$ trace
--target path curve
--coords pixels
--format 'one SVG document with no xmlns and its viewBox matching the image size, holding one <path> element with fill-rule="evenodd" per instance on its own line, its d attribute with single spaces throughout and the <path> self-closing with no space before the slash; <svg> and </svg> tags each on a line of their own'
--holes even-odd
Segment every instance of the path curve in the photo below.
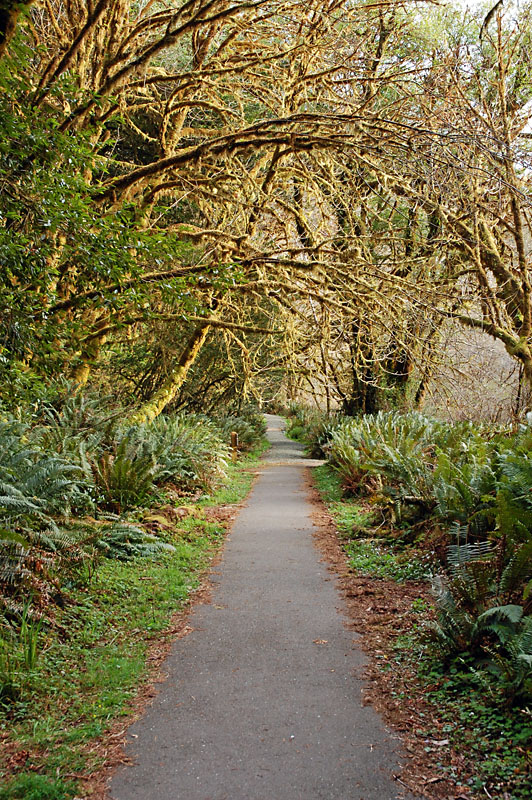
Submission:
<svg viewBox="0 0 532 800">
<path fill-rule="evenodd" d="M 305 492 L 302 447 L 284 437 L 282 418 L 268 415 L 268 436 L 273 446 L 264 460 L 264 468 L 247 503 L 238 516 L 226 544 L 222 562 L 212 574 L 213 598 L 210 604 L 198 606 L 189 620 L 194 632 L 176 642 L 165 666 L 169 676 L 146 714 L 130 728 L 126 752 L 135 765 L 121 768 L 110 783 L 113 800 L 393 800 L 404 797 L 391 775 L 399 768 L 396 744 L 373 709 L 362 705 L 360 672 L 365 659 L 343 622 L 340 596 L 312 541 L 311 507 Z"/>
</svg>

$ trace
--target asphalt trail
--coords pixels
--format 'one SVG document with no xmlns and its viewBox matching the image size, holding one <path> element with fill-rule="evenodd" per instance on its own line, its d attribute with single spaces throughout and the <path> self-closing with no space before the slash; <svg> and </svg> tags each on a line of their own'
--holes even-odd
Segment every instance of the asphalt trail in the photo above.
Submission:
<svg viewBox="0 0 532 800">
<path fill-rule="evenodd" d="M 399 768 L 395 742 L 374 710 L 362 705 L 360 673 L 364 658 L 343 622 L 340 598 L 312 540 L 311 506 L 306 498 L 301 447 L 284 436 L 280 417 L 268 416 L 271 445 L 262 473 L 247 504 L 239 514 L 225 548 L 223 559 L 212 576 L 214 587 L 212 604 L 198 606 L 191 617 L 192 633 L 176 642 L 165 666 L 169 676 L 146 714 L 130 728 L 127 750 L 135 765 L 119 768 L 111 783 L 111 796 L 116 800 L 389 800 L 403 797 L 391 774 Z"/>
</svg>

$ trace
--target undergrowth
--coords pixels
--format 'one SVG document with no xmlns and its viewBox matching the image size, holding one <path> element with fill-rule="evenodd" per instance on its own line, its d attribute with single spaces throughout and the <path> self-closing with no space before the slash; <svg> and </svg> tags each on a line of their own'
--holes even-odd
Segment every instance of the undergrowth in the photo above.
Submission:
<svg viewBox="0 0 532 800">
<path fill-rule="evenodd" d="M 2 756 L 0 763 L 0 800 L 68 800 L 78 795 L 84 778 L 93 775 L 103 761 L 93 743 L 107 732 L 115 720 L 130 713 L 132 700 L 149 675 L 149 648 L 152 641 L 164 640 L 172 616 L 183 607 L 224 533 L 224 527 L 209 510 L 215 506 L 238 503 L 249 491 L 254 476 L 247 467 L 265 447 L 262 443 L 244 462 L 227 466 L 228 479 L 216 492 L 196 498 L 172 498 L 172 505 L 144 513 L 144 526 L 157 530 L 157 537 L 173 547 L 144 558 L 100 560 L 82 584 L 77 580 L 63 587 L 64 601 L 54 609 L 53 617 L 36 631 L 36 655 L 18 691 L 0 705 L 0 736 Z"/>
<path fill-rule="evenodd" d="M 526 456 L 505 452 L 498 501 L 498 519 L 505 536 L 493 537 L 493 543 L 464 538 L 462 520 L 454 522 L 443 535 L 449 537 L 445 564 L 440 563 L 426 538 L 428 525 L 420 524 L 417 518 L 390 514 L 390 505 L 380 483 L 376 483 L 374 492 L 368 491 L 367 474 L 360 471 L 361 491 L 338 470 L 326 465 L 314 471 L 316 484 L 334 520 L 351 568 L 364 577 L 397 581 L 424 580 L 427 586 L 413 603 L 409 620 L 398 621 L 400 631 L 390 630 L 384 647 L 389 653 L 378 660 L 396 700 L 415 708 L 420 701 L 429 704 L 425 728 L 415 731 L 443 775 L 468 786 L 468 796 L 529 800 L 532 775 L 532 719 L 530 673 L 532 657 L 532 623 L 519 603 L 530 568 L 529 520 L 523 507 L 529 494 L 513 490 L 512 481 L 521 487 Z M 460 755 L 463 766 L 458 769 L 454 760 L 444 755 L 450 746 Z M 507 548 L 511 535 L 521 539 L 509 557 Z M 470 517 L 468 534 L 480 530 L 476 520 Z M 445 497 L 452 497 L 450 470 Z M 438 514 L 443 507 L 444 492 L 440 491 Z M 432 602 L 428 591 L 431 582 L 435 588 Z M 530 590 L 524 589 L 525 602 Z"/>
<path fill-rule="evenodd" d="M 324 465 L 314 470 L 315 482 L 334 520 L 351 568 L 365 575 L 402 582 L 406 580 L 420 580 L 428 578 L 432 573 L 433 565 L 426 553 L 421 553 L 413 547 L 406 546 L 399 550 L 392 548 L 389 543 L 388 529 L 384 527 L 382 516 L 379 511 L 358 499 L 348 498 L 343 499 L 342 485 L 339 475 L 329 465 Z"/>
<path fill-rule="evenodd" d="M 395 638 L 393 657 L 381 665 L 382 669 L 394 672 L 414 674 L 417 678 L 403 683 L 393 695 L 403 703 L 415 705 L 420 693 L 431 712 L 424 715 L 428 725 L 415 731 L 424 741 L 425 750 L 434 754 L 444 753 L 443 747 L 451 746 L 461 755 L 471 776 L 466 779 L 443 757 L 438 765 L 443 775 L 469 787 L 472 797 L 484 798 L 489 797 L 507 800 L 529 800 L 532 771 L 532 754 L 529 746 L 532 736 L 532 709 L 525 707 L 509 707 L 497 692 L 496 686 L 488 682 L 465 652 L 445 665 L 435 661 L 428 646 L 421 636 L 423 627 L 414 627 L 413 631 Z"/>
</svg>

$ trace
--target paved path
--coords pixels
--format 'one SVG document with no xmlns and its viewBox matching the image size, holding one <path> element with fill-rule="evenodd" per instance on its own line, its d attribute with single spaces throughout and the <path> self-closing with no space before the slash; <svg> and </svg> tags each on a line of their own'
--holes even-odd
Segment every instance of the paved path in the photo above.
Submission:
<svg viewBox="0 0 532 800">
<path fill-rule="evenodd" d="M 127 751 L 136 764 L 119 770 L 112 781 L 111 793 L 114 800 L 393 800 L 401 794 L 390 773 L 399 766 L 392 739 L 373 709 L 361 705 L 361 681 L 355 677 L 364 661 L 336 608 L 342 602 L 312 540 L 311 508 L 305 496 L 301 447 L 285 438 L 280 417 L 267 416 L 272 447 L 265 460 L 265 467 L 245 508 L 240 513 L 227 543 L 222 563 L 212 577 L 215 585 L 212 604 L 199 606 L 190 618 L 194 631 L 176 643 L 166 666 L 170 675 L 144 717 L 132 726 Z"/>
</svg>

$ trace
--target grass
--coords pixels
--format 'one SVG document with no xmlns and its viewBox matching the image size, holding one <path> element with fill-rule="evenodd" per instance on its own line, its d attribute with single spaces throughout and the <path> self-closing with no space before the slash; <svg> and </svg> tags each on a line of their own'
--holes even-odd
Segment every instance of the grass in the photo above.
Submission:
<svg viewBox="0 0 532 800">
<path fill-rule="evenodd" d="M 344 498 L 339 476 L 329 465 L 323 465 L 314 471 L 316 485 L 335 522 L 349 560 L 350 567 L 361 574 L 401 582 L 408 580 L 422 580 L 431 575 L 431 568 L 426 559 L 409 550 L 397 552 L 388 542 L 387 531 L 383 526 L 378 509 L 373 508 L 359 499 Z"/>
<path fill-rule="evenodd" d="M 403 705 L 414 708 L 421 702 L 424 709 L 430 708 L 430 713 L 418 715 L 426 718 L 426 729 L 416 731 L 428 752 L 433 752 L 441 774 L 467 786 L 474 798 L 490 797 L 508 800 L 529 800 L 532 771 L 532 708 L 508 707 L 503 696 L 497 694 L 495 685 L 462 654 L 450 664 L 444 663 L 432 649 L 424 634 L 431 603 L 429 598 L 420 597 L 412 602 L 411 626 L 401 633 L 390 631 L 389 639 L 381 644 L 388 654 L 378 660 L 379 668 L 388 674 L 386 679 L 393 687 L 393 697 Z M 326 464 L 314 471 L 316 485 L 335 522 L 351 568 L 362 575 L 401 582 L 427 579 L 431 573 L 431 563 L 404 548 L 379 521 L 379 510 L 356 498 L 344 498 L 338 474 Z M 446 740 L 459 756 L 463 766 L 458 770 L 455 762 L 446 756 L 441 742 Z M 402 675 L 409 675 L 408 680 L 402 680 Z"/>
<path fill-rule="evenodd" d="M 53 624 L 38 631 L 37 656 L 19 698 L 0 707 L 0 739 L 4 756 L 0 761 L 0 800 L 72 800 L 80 790 L 80 781 L 71 776 L 91 776 L 101 765 L 101 758 L 90 745 L 108 731 L 117 718 L 130 714 L 132 700 L 149 675 L 148 655 L 151 640 L 162 637 L 174 613 L 182 609 L 223 536 L 223 524 L 205 512 L 212 507 L 240 502 L 250 490 L 254 475 L 249 469 L 265 449 L 264 442 L 257 450 L 237 464 L 228 466 L 228 482 L 211 496 L 205 496 L 187 507 L 187 515 L 161 534 L 175 547 L 174 551 L 152 558 L 126 562 L 103 558 L 87 583 L 68 587 L 67 603 L 56 611 Z M 14 755 L 18 765 L 14 771 L 7 763 L 8 755 Z"/>
<path fill-rule="evenodd" d="M 346 543 L 345 549 L 349 559 L 349 564 L 352 569 L 364 575 L 393 580 L 399 583 L 410 580 L 424 580 L 427 576 L 427 566 L 421 559 L 416 558 L 400 556 L 388 549 L 372 541 L 365 540 Z"/>
</svg>

